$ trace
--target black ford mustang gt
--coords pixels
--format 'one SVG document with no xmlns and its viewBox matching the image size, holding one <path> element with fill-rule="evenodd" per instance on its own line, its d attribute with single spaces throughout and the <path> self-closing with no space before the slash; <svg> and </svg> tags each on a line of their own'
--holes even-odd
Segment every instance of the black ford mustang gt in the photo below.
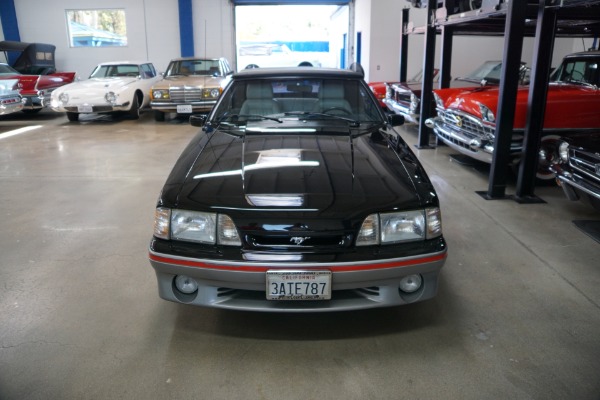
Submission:
<svg viewBox="0 0 600 400">
<path fill-rule="evenodd" d="M 204 125 L 180 156 L 165 184 L 156 206 L 154 232 L 149 251 L 150 262 L 156 272 L 160 298 L 187 304 L 245 310 L 288 312 L 308 312 L 350 310 L 406 304 L 428 299 L 436 295 L 439 272 L 446 260 L 447 248 L 443 237 L 438 197 L 423 167 L 394 128 L 404 122 L 400 115 L 384 116 L 359 70 L 301 68 L 253 69 L 235 74 L 210 114 L 201 120 L 192 118 L 192 125 Z"/>
</svg>

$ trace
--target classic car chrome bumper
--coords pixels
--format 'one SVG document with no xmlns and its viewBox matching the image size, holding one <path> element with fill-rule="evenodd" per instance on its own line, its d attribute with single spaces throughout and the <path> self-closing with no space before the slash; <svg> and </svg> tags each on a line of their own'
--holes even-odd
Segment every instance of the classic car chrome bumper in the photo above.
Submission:
<svg viewBox="0 0 600 400">
<path fill-rule="evenodd" d="M 39 95 L 23 95 L 24 103 L 24 109 L 32 110 L 33 109 L 41 109 L 46 107 L 50 105 L 51 96 L 50 92 Z"/>
<path fill-rule="evenodd" d="M 168 102 L 150 101 L 150 107 L 155 110 L 166 112 L 177 112 L 177 105 L 192 105 L 192 112 L 209 112 L 213 107 L 216 104 L 217 100 L 210 100 L 208 101 L 196 101 L 176 103 L 172 102 Z"/>
<path fill-rule="evenodd" d="M 557 180 L 567 198 L 572 201 L 580 200 L 580 196 L 578 192 L 584 193 L 600 201 L 600 177 L 585 177 L 577 173 L 572 173 L 556 168 L 555 171 Z"/>
<path fill-rule="evenodd" d="M 420 114 L 416 113 L 411 113 L 409 108 L 402 104 L 387 98 L 383 99 L 383 101 L 386 106 L 392 111 L 397 114 L 404 116 L 405 120 L 405 124 L 408 123 L 418 124 L 420 119 Z"/>
<path fill-rule="evenodd" d="M 161 254 L 150 251 L 149 258 L 157 277 L 159 294 L 162 299 L 186 304 L 252 311 L 291 312 L 314 312 L 352 310 L 399 305 L 420 301 L 434 297 L 437 291 L 439 273 L 446 259 L 446 251 L 413 257 L 367 262 L 343 263 L 262 263 L 258 264 L 194 259 Z M 266 299 L 266 271 L 275 269 L 312 270 L 330 270 L 332 274 L 332 300 L 308 301 L 274 301 Z M 407 294 L 399 290 L 399 282 L 402 278 L 414 274 L 420 274 L 423 280 L 422 287 L 415 293 Z M 190 295 L 183 294 L 175 288 L 174 282 L 176 275 L 183 275 L 193 278 L 198 284 L 198 290 Z"/>
<path fill-rule="evenodd" d="M 439 117 L 427 119 L 425 123 L 427 127 L 431 128 L 439 139 L 451 148 L 480 161 L 488 163 L 492 163 L 492 155 L 494 150 L 493 143 L 489 142 L 486 142 L 466 136 L 462 131 L 451 128 Z"/>
</svg>

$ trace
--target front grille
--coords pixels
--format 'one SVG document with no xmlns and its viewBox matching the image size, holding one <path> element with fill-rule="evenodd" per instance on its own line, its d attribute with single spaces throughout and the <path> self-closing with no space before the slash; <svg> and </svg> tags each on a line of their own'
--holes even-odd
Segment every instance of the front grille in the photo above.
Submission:
<svg viewBox="0 0 600 400">
<path fill-rule="evenodd" d="M 203 90 L 198 88 L 179 88 L 175 89 L 170 89 L 169 92 L 171 100 L 178 102 L 184 102 L 199 101 L 203 100 Z"/>
<path fill-rule="evenodd" d="M 308 233 L 304 233 L 292 236 L 288 235 L 246 235 L 246 242 L 255 248 L 264 249 L 335 249 L 346 248 L 350 246 L 352 242 L 352 235 L 339 234 L 329 235 L 316 235 Z"/>
<path fill-rule="evenodd" d="M 575 170 L 586 174 L 600 180 L 600 155 L 590 152 L 577 149 L 571 149 L 570 152 L 569 165 Z"/>
<path fill-rule="evenodd" d="M 464 135 L 472 139 L 489 139 L 493 137 L 495 129 L 494 127 L 486 126 L 478 119 L 467 114 L 454 110 L 438 110 L 438 114 L 443 120 L 448 127 L 454 130 L 459 131 Z"/>
</svg>

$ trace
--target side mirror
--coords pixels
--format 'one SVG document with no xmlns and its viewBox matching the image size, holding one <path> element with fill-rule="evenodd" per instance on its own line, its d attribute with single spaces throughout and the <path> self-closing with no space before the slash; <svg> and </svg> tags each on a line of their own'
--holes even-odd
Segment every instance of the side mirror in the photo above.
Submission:
<svg viewBox="0 0 600 400">
<path fill-rule="evenodd" d="M 203 127 L 206 122 L 207 118 L 207 115 L 191 115 L 189 119 L 189 123 L 193 126 L 198 127 Z"/>
<path fill-rule="evenodd" d="M 388 123 L 392 126 L 400 126 L 404 124 L 405 120 L 405 119 L 402 115 L 396 114 L 389 114 L 387 115 Z"/>
</svg>

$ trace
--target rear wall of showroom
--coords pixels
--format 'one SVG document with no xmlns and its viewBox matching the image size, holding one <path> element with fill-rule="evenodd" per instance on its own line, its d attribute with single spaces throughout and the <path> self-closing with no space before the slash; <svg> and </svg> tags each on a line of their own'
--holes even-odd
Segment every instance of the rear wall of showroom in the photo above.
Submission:
<svg viewBox="0 0 600 400">
<path fill-rule="evenodd" d="M 98 62 L 133 59 L 151 61 L 163 72 L 171 59 L 181 55 L 179 2 L 175 0 L 167 2 L 163 0 L 54 0 L 50 1 L 28 0 L 15 0 L 14 5 L 21 41 L 50 43 L 56 45 L 56 62 L 59 69 L 77 71 L 80 76 L 86 77 Z M 361 59 L 368 81 L 397 80 L 399 72 L 399 52 L 401 29 L 401 10 L 411 4 L 404 0 L 355 0 L 353 4 L 354 24 L 354 35 L 360 33 Z M 196 56 L 225 57 L 235 63 L 234 4 L 229 0 L 191 0 L 194 38 L 193 47 Z M 125 9 L 128 45 L 124 47 L 70 47 L 66 22 L 66 10 L 79 9 L 111 9 Z M 503 37 L 456 37 L 453 52 L 453 76 L 464 75 L 480 62 L 485 60 L 502 59 Z M 566 54 L 576 51 L 581 51 L 592 45 L 591 39 L 556 39 L 553 67 Z M 410 75 L 419 71 L 423 62 L 423 35 L 413 35 L 409 40 L 409 56 L 408 71 Z M 411 8 L 410 17 L 416 26 L 423 26 L 427 20 L 425 10 Z M 533 39 L 526 39 L 522 59 L 530 65 L 533 51 Z"/>
</svg>

